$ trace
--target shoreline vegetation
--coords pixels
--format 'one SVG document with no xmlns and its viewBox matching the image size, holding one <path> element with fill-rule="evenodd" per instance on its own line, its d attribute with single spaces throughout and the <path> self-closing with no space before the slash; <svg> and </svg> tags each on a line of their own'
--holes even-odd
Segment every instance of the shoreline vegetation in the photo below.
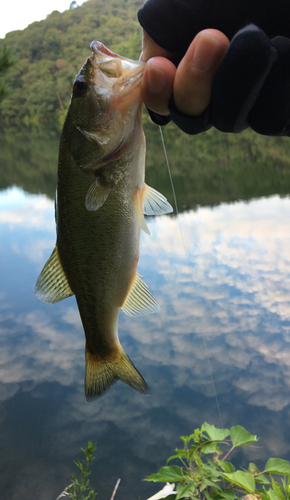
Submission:
<svg viewBox="0 0 290 500">
<path fill-rule="evenodd" d="M 55 191 L 59 138 L 70 97 L 73 81 L 78 70 L 90 54 L 90 44 L 92 40 L 99 39 L 112 50 L 126 57 L 138 59 L 141 49 L 141 31 L 136 14 L 144 0 L 89 0 L 79 7 L 73 1 L 70 9 L 62 13 L 54 11 L 44 20 L 32 23 L 25 29 L 8 33 L 0 42 L 0 52 L 6 46 L 14 61 L 13 66 L 8 69 L 5 80 L 11 91 L 0 103 L 0 191 L 16 184 L 30 193 L 42 193 L 54 199 Z M 171 123 L 163 129 L 170 166 L 180 211 L 244 200 L 275 195 L 286 196 L 290 193 L 290 158 L 288 152 L 288 137 L 262 137 L 248 129 L 240 134 L 223 134 L 214 129 L 196 136 L 187 136 Z M 143 118 L 145 134 L 147 139 L 146 181 L 161 190 L 172 205 L 173 199 L 158 128 L 151 121 L 144 108 Z"/>
<path fill-rule="evenodd" d="M 29 125 L 36 127 L 46 126 L 56 130 L 61 130 L 70 97 L 72 83 L 76 74 L 90 53 L 90 45 L 93 40 L 100 40 L 113 51 L 133 59 L 138 59 L 141 51 L 141 30 L 136 15 L 137 11 L 143 4 L 143 0 L 88 0 L 77 8 L 75 2 L 71 2 L 71 8 L 62 13 L 54 11 L 43 20 L 31 24 L 23 30 L 14 31 L 6 34 L 5 38 L 0 40 L 0 54 L 5 44 L 17 63 L 8 71 L 7 82 L 13 89 L 13 93 L 0 103 L 0 122 L 2 126 Z"/>
<path fill-rule="evenodd" d="M 172 124 L 168 124 L 163 130 L 170 167 L 180 212 L 196 209 L 200 206 L 216 206 L 222 203 L 231 203 L 242 200 L 247 201 L 260 197 L 267 197 L 275 195 L 288 196 L 290 192 L 290 158 L 288 152 L 288 138 L 280 137 L 276 138 L 260 136 L 249 130 L 237 135 L 221 133 L 214 129 L 196 136 L 186 136 Z M 28 193 L 45 195 L 54 200 L 56 180 L 60 131 L 44 127 L 40 128 L 23 126 L 21 127 L 5 127 L 0 134 L 0 190 L 5 190 L 12 186 L 18 186 Z M 147 142 L 146 165 L 146 182 L 163 193 L 170 203 L 174 203 L 158 127 L 149 121 L 149 117 L 145 117 L 144 129 Z"/>
<path fill-rule="evenodd" d="M 165 465 L 156 473 L 144 479 L 146 481 L 166 483 L 165 487 L 146 500 L 158 500 L 164 498 L 171 500 L 239 500 L 240 496 L 245 500 L 290 500 L 290 466 L 289 461 L 277 458 L 269 458 L 261 472 L 253 462 L 249 463 L 247 470 L 236 470 L 231 455 L 238 448 L 255 445 L 259 439 L 256 435 L 251 435 L 244 427 L 237 425 L 227 429 L 217 428 L 213 425 L 204 422 L 200 429 L 196 428 L 191 436 L 180 436 L 183 443 L 183 449 L 176 448 L 174 455 L 170 456 Z M 78 481 L 75 472 L 72 476 L 72 482 L 59 496 L 56 500 L 66 496 L 73 500 L 95 500 L 97 494 L 91 486 L 88 478 L 90 474 L 89 467 L 94 459 L 93 454 L 97 445 L 89 442 L 86 450 L 82 449 L 86 459 L 82 461 L 78 460 L 75 463 L 82 475 Z M 110 500 L 114 500 L 115 495 L 121 480 L 118 479 Z M 175 465 L 167 465 L 173 461 Z M 282 475 L 282 480 L 276 477 Z"/>
</svg>

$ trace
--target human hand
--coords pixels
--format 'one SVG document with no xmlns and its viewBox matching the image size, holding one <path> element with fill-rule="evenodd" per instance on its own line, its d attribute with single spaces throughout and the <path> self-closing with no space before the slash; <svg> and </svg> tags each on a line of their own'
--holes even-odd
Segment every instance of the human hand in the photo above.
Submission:
<svg viewBox="0 0 290 500">
<path fill-rule="evenodd" d="M 215 29 L 206 29 L 197 34 L 177 68 L 171 61 L 177 55 L 167 51 L 155 43 L 151 37 L 143 29 L 143 46 L 142 59 L 148 62 L 145 68 L 142 85 L 142 94 L 145 105 L 151 110 L 161 115 L 169 115 L 168 102 L 173 93 L 176 108 L 183 114 L 198 116 L 204 111 L 210 102 L 212 82 L 216 71 L 229 45 L 229 40 L 222 32 Z"/>
<path fill-rule="evenodd" d="M 207 130 L 212 126 L 223 132 L 240 132 L 249 126 L 258 133 L 268 135 L 290 135 L 290 37 L 278 36 L 270 39 L 265 32 L 252 24 L 240 29 L 229 43 L 225 36 L 218 30 L 202 30 L 194 39 L 177 69 L 166 57 L 174 58 L 174 54 L 170 54 L 155 46 L 145 40 L 144 58 L 156 53 L 154 59 L 149 59 L 143 84 L 143 98 L 148 108 L 154 111 L 150 114 L 154 122 L 165 125 L 171 118 L 177 126 L 187 133 L 194 134 Z M 210 61 L 203 71 L 191 63 L 201 44 L 202 55 L 199 61 Z M 165 89 L 159 95 L 156 90 L 161 81 L 165 82 Z M 149 74 L 155 70 L 155 87 L 151 83 Z M 174 99 L 169 99 L 170 117 L 167 106 L 169 97 L 173 93 Z"/>
</svg>

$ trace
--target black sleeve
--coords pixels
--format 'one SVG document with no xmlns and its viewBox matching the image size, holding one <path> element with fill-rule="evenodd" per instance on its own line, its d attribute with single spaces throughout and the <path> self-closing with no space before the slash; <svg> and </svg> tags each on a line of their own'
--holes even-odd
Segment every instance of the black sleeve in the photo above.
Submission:
<svg viewBox="0 0 290 500">
<path fill-rule="evenodd" d="M 177 51 L 181 59 L 195 35 L 201 30 L 207 28 L 216 28 L 226 34 L 231 42 L 222 62 L 217 71 L 213 81 L 211 101 L 209 106 L 198 118 L 184 115 L 178 111 L 172 97 L 169 103 L 170 117 L 161 117 L 155 113 L 150 113 L 152 120 L 162 125 L 172 119 L 176 125 L 188 134 L 196 134 L 204 131 L 213 126 L 224 132 L 239 132 L 249 126 L 258 133 L 269 135 L 290 135 L 290 7 L 289 0 L 148 0 L 138 14 L 141 25 L 156 42 L 168 51 Z"/>
<path fill-rule="evenodd" d="M 231 40 L 239 30 L 249 24 L 255 24 L 267 34 L 270 39 L 279 36 L 290 37 L 290 5 L 289 0 L 148 0 L 138 12 L 138 19 L 141 25 L 158 45 L 171 52 L 178 52 L 182 57 L 193 39 L 198 32 L 207 28 L 214 28 L 223 32 Z"/>
</svg>

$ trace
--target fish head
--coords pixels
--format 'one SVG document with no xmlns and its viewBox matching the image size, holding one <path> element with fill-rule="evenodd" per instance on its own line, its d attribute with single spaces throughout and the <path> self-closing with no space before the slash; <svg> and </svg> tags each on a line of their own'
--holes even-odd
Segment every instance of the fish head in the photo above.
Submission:
<svg viewBox="0 0 290 500">
<path fill-rule="evenodd" d="M 136 61 L 128 59 L 113 53 L 100 42 L 95 41 L 91 43 L 92 53 L 80 70 L 74 82 L 70 105 L 66 120 L 67 128 L 66 139 L 71 153 L 80 167 L 85 170 L 94 169 L 105 162 L 119 157 L 137 125 L 141 125 L 141 111 L 142 107 L 141 90 L 141 82 L 145 65 L 144 61 Z"/>
</svg>

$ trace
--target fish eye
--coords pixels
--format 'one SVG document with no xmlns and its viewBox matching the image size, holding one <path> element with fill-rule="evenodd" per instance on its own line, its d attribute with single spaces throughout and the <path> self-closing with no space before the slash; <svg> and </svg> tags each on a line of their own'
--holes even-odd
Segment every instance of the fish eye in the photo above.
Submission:
<svg viewBox="0 0 290 500">
<path fill-rule="evenodd" d="M 75 80 L 73 87 L 73 95 L 76 97 L 78 97 L 84 94 L 88 87 L 87 81 L 86 81 L 85 77 L 81 76 Z"/>
</svg>

